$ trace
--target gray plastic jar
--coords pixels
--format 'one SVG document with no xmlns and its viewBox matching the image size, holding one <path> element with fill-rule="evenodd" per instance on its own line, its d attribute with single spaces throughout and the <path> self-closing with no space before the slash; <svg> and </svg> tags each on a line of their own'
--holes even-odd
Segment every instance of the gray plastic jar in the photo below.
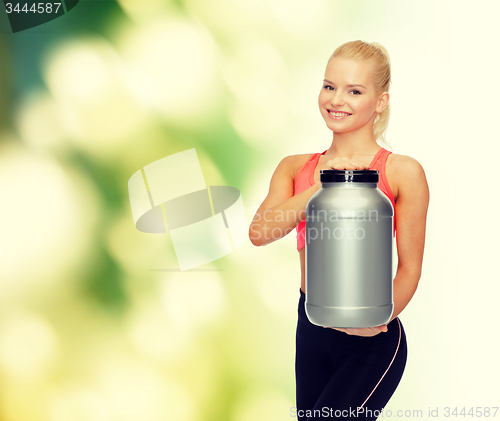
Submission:
<svg viewBox="0 0 500 421">
<path fill-rule="evenodd" d="M 392 267 L 394 210 L 390 199 L 378 188 L 379 174 L 378 170 L 320 170 L 320 179 L 322 186 L 310 199 L 306 206 L 305 258 L 306 266 L 306 295 L 305 308 L 308 319 L 315 325 L 329 327 L 357 328 L 379 326 L 389 321 L 394 309 L 393 300 Z"/>
</svg>

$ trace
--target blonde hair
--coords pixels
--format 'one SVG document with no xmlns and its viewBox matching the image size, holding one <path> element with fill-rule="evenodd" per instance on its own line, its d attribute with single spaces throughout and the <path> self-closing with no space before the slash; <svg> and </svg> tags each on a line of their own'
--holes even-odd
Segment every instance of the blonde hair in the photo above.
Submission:
<svg viewBox="0 0 500 421">
<path fill-rule="evenodd" d="M 336 49 L 330 58 L 338 57 L 361 60 L 370 60 L 373 65 L 371 71 L 377 94 L 381 94 L 385 91 L 389 92 L 389 86 L 391 82 L 391 77 L 390 60 L 388 52 L 384 46 L 376 42 L 370 43 L 359 40 L 344 43 Z M 389 103 L 382 112 L 378 114 L 374 121 L 373 131 L 375 139 L 380 140 L 391 149 L 392 148 L 385 138 L 384 134 L 387 128 L 389 119 Z"/>
</svg>

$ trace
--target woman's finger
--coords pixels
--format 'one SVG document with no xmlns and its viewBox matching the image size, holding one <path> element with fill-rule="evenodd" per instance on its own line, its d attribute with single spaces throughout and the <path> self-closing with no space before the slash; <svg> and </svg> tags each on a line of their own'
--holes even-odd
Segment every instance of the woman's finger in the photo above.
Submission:
<svg viewBox="0 0 500 421">
<path fill-rule="evenodd" d="M 327 165 L 334 169 L 339 170 L 352 170 L 356 169 L 356 165 L 353 164 L 348 162 L 342 162 L 340 159 L 336 158 L 337 159 L 327 161 Z"/>
<path fill-rule="evenodd" d="M 329 166 L 333 169 L 340 170 L 359 170 L 368 169 L 370 167 L 356 160 L 350 159 L 346 157 L 342 158 L 336 158 L 332 160 L 327 161 L 327 166 Z"/>
</svg>

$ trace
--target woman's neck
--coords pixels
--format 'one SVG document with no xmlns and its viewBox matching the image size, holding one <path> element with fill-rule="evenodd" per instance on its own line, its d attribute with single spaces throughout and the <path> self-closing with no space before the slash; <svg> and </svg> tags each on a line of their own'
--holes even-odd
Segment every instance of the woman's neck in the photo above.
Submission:
<svg viewBox="0 0 500 421">
<path fill-rule="evenodd" d="M 351 158 L 355 156 L 374 156 L 380 148 L 373 136 L 371 138 L 367 136 L 363 137 L 357 136 L 352 133 L 335 133 L 330 148 L 326 151 L 325 155 L 332 155 L 338 157 L 346 157 Z"/>
</svg>

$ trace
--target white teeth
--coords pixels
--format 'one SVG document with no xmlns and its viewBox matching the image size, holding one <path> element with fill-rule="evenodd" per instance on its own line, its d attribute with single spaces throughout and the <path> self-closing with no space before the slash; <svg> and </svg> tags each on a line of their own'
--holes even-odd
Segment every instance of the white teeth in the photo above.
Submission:
<svg viewBox="0 0 500 421">
<path fill-rule="evenodd" d="M 338 117 L 349 115 L 351 115 L 347 113 L 331 112 L 330 110 L 330 114 L 331 114 Z"/>
</svg>

